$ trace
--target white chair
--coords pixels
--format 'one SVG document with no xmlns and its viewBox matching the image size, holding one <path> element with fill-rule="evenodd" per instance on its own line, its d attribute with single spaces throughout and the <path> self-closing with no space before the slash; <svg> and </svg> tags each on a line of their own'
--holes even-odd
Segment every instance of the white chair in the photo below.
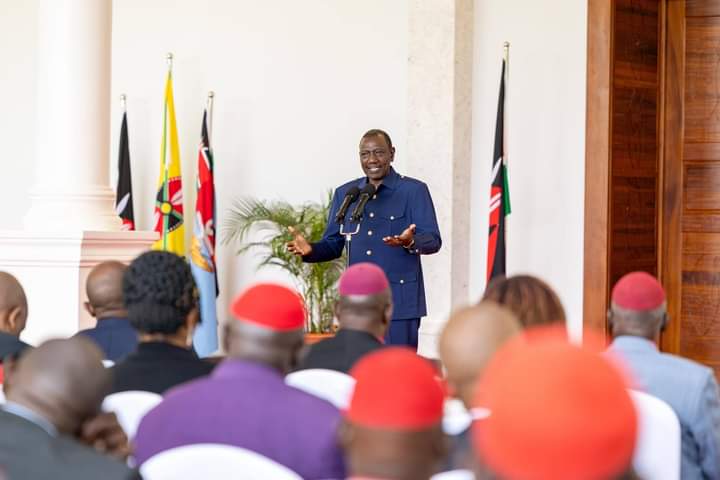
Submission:
<svg viewBox="0 0 720 480">
<path fill-rule="evenodd" d="M 3 385 L 1 383 L 0 386 L 0 405 L 5 403 L 5 397 L 3 389 Z"/>
<path fill-rule="evenodd" d="M 146 413 L 162 401 L 162 397 L 158 394 L 152 392 L 140 391 L 126 391 L 108 395 L 105 399 L 102 406 L 103 411 L 115 413 L 121 426 L 131 440 L 134 437 L 140 422 Z"/>
<path fill-rule="evenodd" d="M 328 401 L 334 405 L 339 409 L 345 409 L 349 406 L 350 398 L 354 389 L 355 381 L 352 377 L 342 372 L 326 369 L 308 369 L 294 372 L 287 375 L 285 379 L 286 384 L 304 391 L 310 394 Z"/>
<path fill-rule="evenodd" d="M 113 367 L 115 364 L 115 362 L 111 360 L 105 359 L 103 359 L 102 362 L 104 367 L 109 368 Z"/>
<path fill-rule="evenodd" d="M 430 480 L 477 480 L 473 472 L 469 470 L 459 469 L 461 470 L 455 470 L 439 473 L 432 476 Z"/>
<path fill-rule="evenodd" d="M 442 427 L 445 434 L 453 436 L 461 434 L 470 427 L 471 423 L 476 420 L 481 420 L 486 418 L 490 415 L 490 411 L 486 408 L 478 407 L 474 408 L 470 411 L 467 410 L 461 400 L 454 398 L 448 398 L 444 404 L 444 411 L 442 423 Z"/>
<path fill-rule="evenodd" d="M 640 478 L 651 480 L 680 480 L 681 450 L 681 431 L 678 417 L 669 405 L 660 399 L 649 394 L 633 390 L 629 390 L 638 415 L 638 437 L 633 459 L 633 467 Z"/>
<path fill-rule="evenodd" d="M 300 476 L 286 467 L 261 455 L 249 450 L 233 446 L 217 444 L 196 444 L 171 449 L 160 453 L 147 460 L 140 468 L 140 473 L 145 480 L 182 480 L 187 479 L 222 480 L 231 478 L 241 480 L 303 480 Z"/>
</svg>

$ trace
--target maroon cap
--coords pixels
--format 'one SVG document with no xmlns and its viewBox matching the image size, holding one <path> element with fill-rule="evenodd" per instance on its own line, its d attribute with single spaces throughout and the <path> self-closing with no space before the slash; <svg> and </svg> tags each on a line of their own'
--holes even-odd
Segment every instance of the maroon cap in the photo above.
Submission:
<svg viewBox="0 0 720 480">
<path fill-rule="evenodd" d="M 612 301 L 617 307 L 635 311 L 647 311 L 656 309 L 662 306 L 666 299 L 665 293 L 663 288 L 656 278 L 645 272 L 638 271 L 627 274 L 620 279 L 615 285 L 612 292 Z"/>
<path fill-rule="evenodd" d="M 364 262 L 352 265 L 343 273 L 339 281 L 338 288 L 340 295 L 344 296 L 351 295 L 369 295 L 381 293 L 386 290 L 389 286 L 388 280 L 383 270 L 378 266 L 372 263 Z"/>
</svg>

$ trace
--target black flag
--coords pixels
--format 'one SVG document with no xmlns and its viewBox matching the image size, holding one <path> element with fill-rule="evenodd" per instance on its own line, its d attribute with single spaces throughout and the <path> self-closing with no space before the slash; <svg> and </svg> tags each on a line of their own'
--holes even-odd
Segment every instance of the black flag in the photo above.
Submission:
<svg viewBox="0 0 720 480">
<path fill-rule="evenodd" d="M 123 225 L 122 230 L 135 230 L 134 214 L 132 192 L 132 186 L 130 162 L 129 146 L 127 126 L 127 114 L 123 111 L 123 116 L 120 135 L 118 165 L 118 176 L 116 194 L 116 213 L 122 220 Z"/>
<path fill-rule="evenodd" d="M 497 112 L 491 182 L 489 222 L 487 277 L 488 281 L 497 276 L 505 275 L 506 270 L 505 217 L 510 214 L 510 202 L 507 178 L 507 169 L 504 159 L 504 148 L 503 144 L 504 132 L 504 107 L 505 85 L 505 63 L 503 59 L 499 96 Z"/>
</svg>

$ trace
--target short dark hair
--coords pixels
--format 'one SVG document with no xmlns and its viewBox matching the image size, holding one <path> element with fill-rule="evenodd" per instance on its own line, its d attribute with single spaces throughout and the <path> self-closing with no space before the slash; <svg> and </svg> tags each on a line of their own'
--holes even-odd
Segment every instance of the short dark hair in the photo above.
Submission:
<svg viewBox="0 0 720 480">
<path fill-rule="evenodd" d="M 393 147 L 392 141 L 388 133 L 383 130 L 379 129 L 371 129 L 366 132 L 361 138 L 361 140 L 371 137 L 378 136 L 382 136 L 385 140 L 389 148 L 392 149 Z"/>
<path fill-rule="evenodd" d="M 157 333 L 172 334 L 177 332 L 185 323 L 187 316 L 197 305 L 197 291 L 190 267 L 184 259 L 172 253 L 161 251 L 150 251 L 140 255 L 130 264 L 123 277 L 123 298 L 128 311 L 128 318 L 134 328 L 145 333 Z"/>
</svg>

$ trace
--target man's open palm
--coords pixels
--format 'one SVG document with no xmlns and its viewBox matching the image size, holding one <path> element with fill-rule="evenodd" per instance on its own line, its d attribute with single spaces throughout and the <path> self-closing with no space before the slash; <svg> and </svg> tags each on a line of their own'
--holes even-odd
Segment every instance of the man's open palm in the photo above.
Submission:
<svg viewBox="0 0 720 480">
<path fill-rule="evenodd" d="M 398 246 L 409 247 L 413 241 L 416 228 L 416 224 L 412 224 L 399 235 L 389 236 L 383 238 L 383 242 L 387 245 L 392 246 Z"/>
<path fill-rule="evenodd" d="M 288 251 L 294 254 L 304 256 L 312 252 L 312 248 L 308 241 L 303 237 L 301 233 L 297 231 L 294 227 L 290 226 L 289 225 L 288 230 L 293 236 L 293 240 L 287 243 L 287 247 Z"/>
</svg>

